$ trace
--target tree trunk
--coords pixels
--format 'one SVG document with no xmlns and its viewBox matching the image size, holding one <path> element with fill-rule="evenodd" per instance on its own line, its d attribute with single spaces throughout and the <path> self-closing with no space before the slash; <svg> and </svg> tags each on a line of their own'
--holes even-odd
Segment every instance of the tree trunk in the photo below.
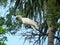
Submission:
<svg viewBox="0 0 60 45">
<path fill-rule="evenodd" d="M 53 33 L 54 27 L 49 27 L 48 30 L 48 45 L 54 45 L 54 31 Z"/>
<path fill-rule="evenodd" d="M 56 5 L 56 0 L 47 0 L 47 11 L 48 9 L 47 14 L 47 18 L 48 30 L 48 45 L 54 45 L 54 38 L 55 32 L 54 34 L 55 28 L 55 23 L 56 21 L 54 17 L 53 18 L 53 14 L 55 16 L 54 12 L 55 14 L 56 12 L 55 11 L 57 10 L 55 9 L 56 7 L 55 3 Z"/>
</svg>

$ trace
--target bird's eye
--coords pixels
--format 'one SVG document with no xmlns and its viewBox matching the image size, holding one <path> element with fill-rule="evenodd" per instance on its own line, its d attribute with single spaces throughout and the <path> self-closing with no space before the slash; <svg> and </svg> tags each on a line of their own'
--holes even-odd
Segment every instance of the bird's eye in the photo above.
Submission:
<svg viewBox="0 0 60 45">
<path fill-rule="evenodd" d="M 16 19 L 18 20 L 17 16 Z"/>
</svg>

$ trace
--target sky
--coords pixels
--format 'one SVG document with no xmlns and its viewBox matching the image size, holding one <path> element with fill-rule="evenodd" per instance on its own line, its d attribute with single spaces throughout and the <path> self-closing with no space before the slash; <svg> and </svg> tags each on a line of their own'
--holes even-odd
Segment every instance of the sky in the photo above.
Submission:
<svg viewBox="0 0 60 45">
<path fill-rule="evenodd" d="M 24 44 L 24 45 L 29 45 L 29 43 L 29 41 L 27 39 L 25 43 L 24 43 L 24 37 L 21 37 L 20 33 L 22 29 L 23 30 L 26 29 L 22 26 L 20 30 L 19 28 L 20 32 L 19 30 L 15 35 L 12 35 L 9 33 L 6 34 L 8 41 L 6 41 L 4 42 L 8 45 L 23 45 L 23 42 Z M 32 43 L 30 44 L 30 45 L 34 44 Z"/>
<path fill-rule="evenodd" d="M 7 37 L 8 41 L 4 42 L 8 45 L 23 45 L 23 43 L 21 43 L 25 40 L 21 39 L 23 40 L 19 39 L 19 36 L 8 35 L 7 33 Z"/>
</svg>

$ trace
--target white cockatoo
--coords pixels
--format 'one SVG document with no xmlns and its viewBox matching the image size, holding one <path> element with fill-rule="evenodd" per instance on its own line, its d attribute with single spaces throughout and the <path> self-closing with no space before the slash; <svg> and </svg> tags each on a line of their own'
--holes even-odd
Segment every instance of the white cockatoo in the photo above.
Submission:
<svg viewBox="0 0 60 45">
<path fill-rule="evenodd" d="M 16 18 L 24 24 L 27 25 L 31 26 L 36 33 L 37 29 L 36 31 L 37 26 L 37 22 L 35 22 L 35 21 L 28 18 L 23 17 L 25 18 L 21 17 L 23 16 L 17 15 L 16 14 Z"/>
</svg>

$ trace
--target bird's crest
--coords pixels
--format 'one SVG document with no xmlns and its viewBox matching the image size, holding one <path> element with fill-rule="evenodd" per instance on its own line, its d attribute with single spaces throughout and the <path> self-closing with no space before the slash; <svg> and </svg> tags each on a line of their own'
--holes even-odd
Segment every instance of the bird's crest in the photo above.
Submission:
<svg viewBox="0 0 60 45">
<path fill-rule="evenodd" d="M 15 17 L 22 18 L 22 16 L 20 15 L 18 15 Z"/>
<path fill-rule="evenodd" d="M 22 16 L 20 15 L 16 15 L 16 17 L 18 17 L 22 18 Z"/>
</svg>

